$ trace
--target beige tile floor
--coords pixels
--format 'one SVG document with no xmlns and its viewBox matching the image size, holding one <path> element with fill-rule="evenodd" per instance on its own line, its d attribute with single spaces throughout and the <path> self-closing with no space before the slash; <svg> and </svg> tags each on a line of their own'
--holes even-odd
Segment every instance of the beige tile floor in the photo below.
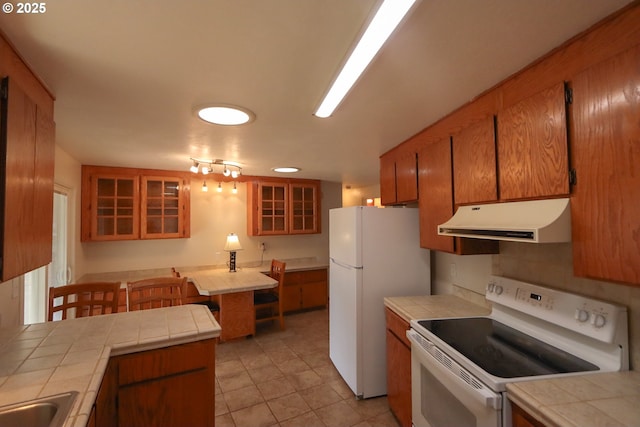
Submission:
<svg viewBox="0 0 640 427">
<path fill-rule="evenodd" d="M 283 427 L 298 426 L 313 427 L 353 426 L 364 427 L 385 426 L 398 427 L 398 423 L 390 411 L 386 397 L 357 400 L 330 361 L 328 353 L 328 310 L 318 310 L 285 316 L 286 330 L 281 332 L 274 323 L 259 326 L 255 337 L 244 340 L 220 344 L 217 348 L 216 363 L 216 426 L 256 427 L 279 426 Z"/>
</svg>

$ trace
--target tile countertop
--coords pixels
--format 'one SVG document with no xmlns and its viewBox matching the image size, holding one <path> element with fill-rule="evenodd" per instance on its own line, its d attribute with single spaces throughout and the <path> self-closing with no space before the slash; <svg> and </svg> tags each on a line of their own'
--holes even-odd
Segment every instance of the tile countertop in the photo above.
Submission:
<svg viewBox="0 0 640 427">
<path fill-rule="evenodd" d="M 467 316 L 482 316 L 490 313 L 490 309 L 467 301 L 459 297 L 452 295 L 434 295 L 432 296 L 387 297 L 384 300 L 385 305 L 391 309 L 408 322 L 415 319 L 456 317 Z"/>
<path fill-rule="evenodd" d="M 640 372 L 628 371 L 627 372 L 599 373 L 544 380 L 519 382 L 507 384 L 508 395 L 511 400 L 547 427 L 603 427 L 607 426 L 636 427 L 640 424 Z M 453 295 L 435 295 L 414 297 L 394 297 L 384 298 L 385 305 L 393 310 L 404 319 L 408 321 L 412 319 L 486 315 L 490 310 Z"/>
<path fill-rule="evenodd" d="M 218 337 L 222 330 L 207 308 L 201 305 L 185 305 L 181 306 L 130 312 L 43 323 L 17 327 L 0 329 L 0 406 L 21 402 L 74 390 L 79 392 L 71 413 L 65 423 L 65 427 L 82 427 L 86 425 L 110 356 L 114 356 L 165 347 Z"/>
<path fill-rule="evenodd" d="M 549 427 L 604 427 L 614 426 L 637 427 L 640 423 L 640 372 L 626 371 L 627 372 L 598 373 L 547 380 L 530 381 L 507 384 L 507 390 L 509 398 L 536 419 Z"/>
<path fill-rule="evenodd" d="M 119 281 L 125 284 L 129 281 L 139 280 L 157 277 L 168 277 L 172 275 L 171 268 L 159 268 L 155 269 L 140 270 L 98 273 L 86 274 L 79 279 L 76 283 L 82 283 L 98 281 Z M 320 261 L 313 257 L 308 258 L 282 259 L 286 264 L 286 271 L 301 271 L 328 268 L 328 263 Z M 269 272 L 271 262 L 270 258 L 268 261 L 243 263 L 238 263 L 238 270 L 247 270 L 263 272 Z M 224 265 L 205 265 L 201 266 L 176 266 L 176 271 L 190 271 L 218 269 L 223 270 L 229 268 Z"/>
</svg>

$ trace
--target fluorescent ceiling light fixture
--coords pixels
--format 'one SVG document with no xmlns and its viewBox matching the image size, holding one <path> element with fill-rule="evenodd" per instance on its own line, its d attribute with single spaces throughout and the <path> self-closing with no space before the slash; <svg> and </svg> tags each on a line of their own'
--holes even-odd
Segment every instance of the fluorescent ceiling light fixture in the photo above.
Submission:
<svg viewBox="0 0 640 427">
<path fill-rule="evenodd" d="M 294 173 L 300 171 L 300 168 L 294 167 L 277 167 L 272 169 L 274 172 L 285 173 Z"/>
<path fill-rule="evenodd" d="M 375 56 L 385 42 L 406 15 L 417 0 L 385 0 L 379 9 L 345 64 L 314 115 L 320 118 L 326 118 L 330 116 Z"/>
<path fill-rule="evenodd" d="M 209 123 L 221 125 L 241 125 L 253 121 L 255 118 L 255 114 L 249 110 L 239 107 L 228 105 L 205 105 L 197 108 L 196 112 L 199 118 Z"/>
</svg>

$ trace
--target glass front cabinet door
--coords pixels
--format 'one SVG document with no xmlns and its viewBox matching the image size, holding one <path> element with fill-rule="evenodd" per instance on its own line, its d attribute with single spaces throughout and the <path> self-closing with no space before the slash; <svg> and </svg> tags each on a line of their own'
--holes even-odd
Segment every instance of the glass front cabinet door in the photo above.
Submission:
<svg viewBox="0 0 640 427">
<path fill-rule="evenodd" d="M 144 239 L 159 238 L 174 238 L 184 237 L 183 217 L 182 213 L 184 208 L 183 193 L 181 190 L 183 183 L 179 178 L 171 177 L 145 177 L 142 178 L 142 201 L 144 211 L 142 217 L 141 237 Z"/>
<path fill-rule="evenodd" d="M 139 208 L 138 177 L 101 176 L 93 179 L 94 189 L 92 196 L 92 203 L 95 208 L 95 214 L 92 218 L 91 235 L 92 240 L 121 240 L 137 238 L 139 230 Z"/>
</svg>

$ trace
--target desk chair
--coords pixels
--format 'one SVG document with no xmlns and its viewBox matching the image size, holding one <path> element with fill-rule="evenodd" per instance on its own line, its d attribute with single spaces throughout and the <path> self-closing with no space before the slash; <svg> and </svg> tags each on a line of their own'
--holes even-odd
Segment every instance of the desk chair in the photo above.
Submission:
<svg viewBox="0 0 640 427">
<path fill-rule="evenodd" d="M 120 282 L 96 282 L 92 283 L 73 284 L 49 288 L 48 317 L 49 322 L 53 320 L 54 313 L 58 312 L 62 312 L 62 320 L 67 319 L 69 311 L 74 310 L 76 318 L 105 314 L 114 313 L 118 312 L 118 300 L 120 288 Z M 62 304 L 55 305 L 57 298 L 62 298 Z"/>
<path fill-rule="evenodd" d="M 255 319 L 256 324 L 262 322 L 275 320 L 279 320 L 281 330 L 285 330 L 283 311 L 283 291 L 286 263 L 274 259 L 272 261 L 269 276 L 278 281 L 278 285 L 273 289 L 254 291 L 254 297 Z"/>
<path fill-rule="evenodd" d="M 183 296 L 186 292 L 186 288 L 187 278 L 171 277 L 160 277 L 158 278 L 144 279 L 127 283 L 128 299 L 128 310 L 132 311 L 181 305 L 183 304 Z"/>
</svg>

